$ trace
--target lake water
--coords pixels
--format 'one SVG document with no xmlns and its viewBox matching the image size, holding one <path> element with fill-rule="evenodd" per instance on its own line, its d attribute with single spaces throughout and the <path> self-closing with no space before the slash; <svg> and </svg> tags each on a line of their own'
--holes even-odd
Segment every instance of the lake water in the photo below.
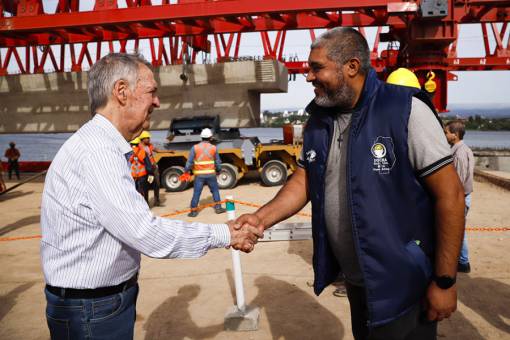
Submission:
<svg viewBox="0 0 510 340">
<path fill-rule="evenodd" d="M 0 135 L 0 145 L 1 157 L 4 151 L 10 141 L 15 141 L 22 155 L 20 160 L 29 161 L 51 161 L 62 144 L 73 134 L 69 133 L 60 133 L 58 134 L 4 134 Z M 467 145 L 476 148 L 510 149 L 510 131 L 467 131 L 464 139 Z M 283 133 L 281 128 L 247 128 L 245 129 L 240 129 L 242 135 L 249 137 L 256 136 L 263 142 L 268 142 L 274 139 L 283 139 Z M 163 144 L 167 135 L 166 131 L 154 131 L 152 140 L 156 144 Z"/>
</svg>

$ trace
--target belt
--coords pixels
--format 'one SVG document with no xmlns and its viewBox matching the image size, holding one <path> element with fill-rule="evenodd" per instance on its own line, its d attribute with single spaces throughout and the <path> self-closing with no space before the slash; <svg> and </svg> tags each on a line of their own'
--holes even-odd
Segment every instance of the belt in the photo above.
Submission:
<svg viewBox="0 0 510 340">
<path fill-rule="evenodd" d="M 51 293 L 62 298 L 88 299 L 105 297 L 106 296 L 113 295 L 124 291 L 136 285 L 137 283 L 138 273 L 137 273 L 128 280 L 122 283 L 115 286 L 103 287 L 92 289 L 83 289 L 65 288 L 46 285 L 46 289 Z"/>
</svg>

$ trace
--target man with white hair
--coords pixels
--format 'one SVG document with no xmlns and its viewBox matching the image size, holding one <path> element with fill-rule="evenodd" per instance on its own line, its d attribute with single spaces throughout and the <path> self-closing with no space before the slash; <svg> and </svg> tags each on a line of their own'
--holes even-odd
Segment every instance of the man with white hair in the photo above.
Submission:
<svg viewBox="0 0 510 340">
<path fill-rule="evenodd" d="M 141 254 L 157 258 L 191 258 L 203 256 L 209 249 L 231 246 L 247 252 L 251 251 L 262 232 L 252 227 L 234 230 L 232 224 L 214 224 L 190 223 L 153 216 L 142 196 L 137 193 L 130 172 L 129 158 L 132 151 L 128 142 L 148 128 L 151 112 L 161 104 L 156 94 L 157 84 L 150 66 L 140 55 L 109 54 L 94 64 L 89 73 L 88 88 L 92 118 L 64 143 L 53 161 L 46 177 L 41 208 L 41 257 L 46 286 L 45 293 L 47 301 L 46 317 L 52 339 L 132 339 L 136 312 L 135 308 L 138 291 L 137 281 Z"/>
</svg>

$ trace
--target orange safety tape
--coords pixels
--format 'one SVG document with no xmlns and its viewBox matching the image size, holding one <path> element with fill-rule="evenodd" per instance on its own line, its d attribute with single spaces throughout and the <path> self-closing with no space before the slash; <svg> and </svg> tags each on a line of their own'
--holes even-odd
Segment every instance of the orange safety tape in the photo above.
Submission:
<svg viewBox="0 0 510 340">
<path fill-rule="evenodd" d="M 484 232 L 499 231 L 510 231 L 510 227 L 467 227 L 466 230 L 469 231 L 480 231 Z"/>
<path fill-rule="evenodd" d="M 38 239 L 42 237 L 41 235 L 36 235 L 32 236 L 16 237 L 4 237 L 0 238 L 0 242 L 3 241 L 8 241 L 21 240 L 34 239 Z"/>
<path fill-rule="evenodd" d="M 465 230 L 472 232 L 470 231 L 479 232 L 501 232 L 510 231 L 510 227 L 469 227 Z M 33 236 L 11 237 L 6 237 L 0 238 L 0 242 L 7 241 L 23 240 L 34 239 L 38 239 L 42 237 L 41 235 L 33 235 Z M 181 212 L 176 212 L 172 214 L 162 215 L 162 217 L 171 216 L 178 213 L 183 213 Z M 216 205 L 214 204 L 210 204 L 212 205 L 207 205 L 209 206 Z M 184 211 L 187 212 L 191 210 L 189 210 Z"/>
<path fill-rule="evenodd" d="M 260 205 L 252 203 L 237 200 L 233 200 L 234 203 L 239 203 L 239 204 L 248 206 L 253 207 L 259 208 L 263 205 Z M 298 212 L 300 213 L 296 213 L 296 215 L 308 217 L 311 217 L 311 214 L 305 213 L 304 213 Z"/>
<path fill-rule="evenodd" d="M 472 232 L 472 231 L 477 232 L 503 232 L 510 231 L 510 227 L 469 227 L 465 230 Z M 41 235 L 32 235 L 34 236 L 12 237 L 6 237 L 0 238 L 0 242 L 7 241 L 23 240 L 34 239 L 38 239 L 42 237 Z M 161 215 L 164 217 L 174 215 L 172 214 L 168 214 L 166 215 Z M 182 213 L 180 212 L 176 212 L 173 214 Z M 190 210 L 186 210 L 185 212 L 189 211 Z M 214 205 L 213 203 L 211 206 Z"/>
<path fill-rule="evenodd" d="M 192 208 L 183 210 L 179 210 L 172 213 L 161 215 L 161 217 L 171 217 L 183 214 L 188 213 L 192 211 L 200 210 L 205 208 L 214 206 L 218 204 L 222 204 L 227 202 L 227 200 L 223 200 L 221 201 L 212 203 L 204 205 L 197 206 L 196 208 Z"/>
<path fill-rule="evenodd" d="M 200 210 L 205 208 L 214 206 L 217 204 L 222 204 L 227 202 L 227 200 L 223 200 L 221 201 L 199 206 L 195 208 L 193 208 L 181 210 L 176 211 L 172 213 L 161 215 L 161 217 L 171 217 L 191 212 L 192 211 Z M 262 205 L 252 203 L 243 201 L 235 200 L 231 200 L 235 203 L 236 203 L 247 206 L 258 208 L 262 207 Z M 296 215 L 308 217 L 311 217 L 311 214 L 303 213 L 297 213 Z"/>
<path fill-rule="evenodd" d="M 205 208 L 214 206 L 217 204 L 222 204 L 227 202 L 227 200 L 223 200 L 221 201 L 199 206 L 195 208 L 176 211 L 172 213 L 161 215 L 161 217 L 171 217 L 183 214 L 188 213 L 195 210 L 200 210 Z M 510 227 L 467 227 L 465 231 L 491 232 L 499 232 L 510 231 Z M 6 237 L 0 238 L 0 242 L 7 241 L 23 240 L 34 239 L 38 239 L 42 237 L 41 235 L 32 235 L 34 236 L 14 237 Z M 238 200 L 233 200 L 233 202 L 243 205 L 258 208 L 260 208 L 262 205 L 252 203 Z M 311 217 L 311 214 L 305 213 L 297 213 L 296 215 L 308 217 Z"/>
</svg>

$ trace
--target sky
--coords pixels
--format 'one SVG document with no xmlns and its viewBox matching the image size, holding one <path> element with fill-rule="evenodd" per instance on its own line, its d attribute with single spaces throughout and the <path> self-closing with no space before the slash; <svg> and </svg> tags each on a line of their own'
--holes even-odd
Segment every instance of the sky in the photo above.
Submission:
<svg viewBox="0 0 510 340">
<path fill-rule="evenodd" d="M 472 71 L 470 72 L 455 72 L 458 77 L 458 81 L 450 81 L 448 85 L 448 105 L 496 106 L 510 106 L 510 71 Z M 312 85 L 306 83 L 304 75 L 297 75 L 296 80 L 289 82 L 287 93 L 275 94 L 262 94 L 261 99 L 261 110 L 276 110 L 282 108 L 295 108 L 304 107 L 314 97 Z M 457 48 L 459 57 L 482 57 L 484 53 L 481 25 L 461 25 Z M 311 39 L 308 30 L 302 31 L 288 31 L 283 55 L 296 57 L 300 60 L 307 60 Z M 259 56 L 263 54 L 262 44 L 259 33 L 245 33 L 242 37 L 239 56 Z M 45 12 L 53 13 L 59 0 L 43 0 Z M 94 0 L 81 0 L 80 5 L 81 10 L 89 10 L 93 8 Z M 368 42 L 371 48 L 373 44 L 376 28 L 366 28 Z M 140 44 L 142 54 L 149 58 L 150 51 L 147 41 Z M 216 60 L 214 40 L 210 37 L 212 45 L 211 49 L 210 60 Z M 119 7 L 126 7 L 125 0 L 118 0 Z M 160 4 L 162 0 L 151 0 L 154 5 Z M 504 41 L 508 41 L 509 30 L 507 30 Z M 385 44 L 380 44 L 379 51 L 384 50 Z M 274 41 L 275 33 L 270 31 L 270 36 Z M 317 36 L 324 30 L 316 30 Z M 0 51 L 3 58 L 6 49 Z"/>
<path fill-rule="evenodd" d="M 463 72 L 452 72 L 458 76 L 458 81 L 448 81 L 448 105 L 501 106 L 510 106 L 510 71 L 461 71 Z M 261 107 L 268 110 L 284 107 L 294 107 L 305 106 L 313 97 L 313 87 L 305 81 L 305 76 L 298 75 L 295 81 L 289 81 L 288 94 L 266 94 L 262 96 Z M 484 52 L 481 25 L 462 25 L 460 30 L 457 48 L 459 57 L 484 57 Z M 287 33 L 287 42 L 285 50 L 294 51 L 300 56 L 300 60 L 306 60 L 309 52 L 309 47 L 311 40 L 308 32 L 295 31 Z M 375 28 L 366 28 L 367 39 L 372 48 L 375 35 Z M 507 29 L 504 41 L 508 41 L 509 33 Z M 379 48 L 379 52 L 383 50 L 385 45 L 381 44 Z"/>
</svg>

